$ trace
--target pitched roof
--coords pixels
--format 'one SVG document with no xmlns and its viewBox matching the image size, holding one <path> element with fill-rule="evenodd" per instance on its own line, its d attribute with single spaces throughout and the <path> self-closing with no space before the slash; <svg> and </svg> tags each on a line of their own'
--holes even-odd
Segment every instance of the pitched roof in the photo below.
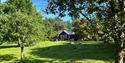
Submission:
<svg viewBox="0 0 125 63">
<path fill-rule="evenodd" d="M 67 33 L 69 35 L 74 35 L 76 33 L 69 31 L 64 30 L 59 33 L 59 34 L 63 32 Z"/>
</svg>

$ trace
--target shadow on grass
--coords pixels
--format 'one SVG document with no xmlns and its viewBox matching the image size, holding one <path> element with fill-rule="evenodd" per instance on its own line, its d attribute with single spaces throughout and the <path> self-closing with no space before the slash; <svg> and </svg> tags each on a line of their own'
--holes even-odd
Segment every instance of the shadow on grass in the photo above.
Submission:
<svg viewBox="0 0 125 63">
<path fill-rule="evenodd" d="M 6 46 L 0 45 L 0 49 L 11 48 L 20 47 L 16 45 L 10 45 Z"/>
<path fill-rule="evenodd" d="M 42 63 L 46 62 L 46 61 L 35 59 L 30 60 L 26 59 L 22 61 L 18 60 L 17 60 L 11 63 Z"/>
<path fill-rule="evenodd" d="M 7 54 L 5 55 L 0 55 L 0 59 L 1 63 L 3 61 L 8 61 L 17 57 L 13 57 L 15 56 L 12 54 Z"/>
<path fill-rule="evenodd" d="M 95 60 L 110 61 L 114 59 L 114 53 L 113 48 L 112 48 L 107 44 L 103 43 L 95 44 L 73 44 L 67 43 L 69 44 L 61 45 L 53 46 L 42 48 L 32 49 L 34 50 L 30 53 L 33 55 L 37 55 L 38 57 L 45 58 L 50 58 L 62 60 L 62 61 L 67 60 L 73 61 L 78 60 L 83 60 L 90 59 Z"/>
</svg>

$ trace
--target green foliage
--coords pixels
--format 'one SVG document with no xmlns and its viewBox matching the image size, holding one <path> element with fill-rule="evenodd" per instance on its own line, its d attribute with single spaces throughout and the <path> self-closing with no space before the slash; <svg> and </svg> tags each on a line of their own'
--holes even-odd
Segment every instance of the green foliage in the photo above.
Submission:
<svg viewBox="0 0 125 63">
<path fill-rule="evenodd" d="M 69 25 L 67 27 L 69 31 L 72 31 L 72 22 L 70 21 L 65 22 Z"/>
<path fill-rule="evenodd" d="M 60 14 L 58 15 L 62 17 L 66 15 L 67 14 L 73 18 L 74 19 L 78 18 L 78 17 L 82 18 L 79 16 L 83 16 L 83 20 L 84 18 L 85 20 L 82 21 L 81 19 L 81 23 L 83 24 L 77 24 L 78 26 L 73 25 L 75 28 L 74 29 L 76 33 L 77 34 L 84 40 L 103 40 L 102 37 L 103 39 L 102 35 L 106 33 L 103 33 L 103 28 L 104 24 L 103 26 L 104 20 L 108 19 L 107 18 L 109 14 L 110 15 L 107 9 L 108 4 L 105 4 L 109 1 L 105 0 L 97 0 L 99 1 L 91 0 L 93 1 L 89 0 L 83 0 L 85 1 L 77 0 L 73 0 L 75 1 L 69 0 L 68 1 L 66 0 L 59 1 L 55 0 L 47 0 L 48 4 L 49 3 L 46 9 L 46 12 L 49 13 L 53 13 L 53 14 L 57 13 Z M 83 25 L 83 27 L 79 27 L 81 26 Z M 67 11 L 68 9 L 68 13 Z M 85 21 L 86 20 L 86 23 Z"/>
<path fill-rule="evenodd" d="M 73 18 L 77 18 L 81 16 L 81 15 L 85 18 L 92 24 L 93 24 L 92 22 L 92 18 L 96 16 L 98 17 L 98 19 L 102 21 L 105 20 L 105 21 L 101 23 L 104 23 L 104 25 L 103 25 L 105 29 L 102 29 L 107 31 L 104 31 L 104 36 L 109 37 L 107 38 L 111 37 L 114 40 L 115 44 L 115 51 L 116 55 L 115 59 L 115 63 L 123 63 L 124 53 L 125 44 L 124 46 L 123 43 L 124 45 L 125 31 L 124 33 L 125 29 L 125 23 L 124 19 L 125 13 L 125 0 L 97 0 L 69 0 L 68 1 L 66 0 L 58 1 L 60 0 L 47 0 L 49 4 L 48 5 L 46 9 L 47 13 L 51 13 L 56 14 L 54 13 L 59 13 L 59 17 L 60 16 L 62 17 L 66 15 L 65 13 L 68 9 L 68 15 L 69 15 Z M 94 30 L 98 31 L 97 27 L 96 29 L 95 27 Z M 96 32 L 94 31 L 93 31 L 94 33 Z"/>
<path fill-rule="evenodd" d="M 60 0 L 62 1 L 56 0 L 45 0 L 49 3 L 46 9 L 46 12 L 49 13 L 55 14 L 58 13 L 60 17 L 61 16 L 62 17 L 67 15 L 67 14 L 73 18 L 81 17 L 80 16 L 80 14 L 85 17 L 88 21 L 91 21 L 91 18 L 89 18 L 94 16 L 92 15 L 97 15 L 97 14 L 101 16 L 97 16 L 103 18 L 105 14 L 106 11 L 104 11 L 102 10 L 104 10 L 108 7 L 104 6 L 107 4 L 105 3 L 109 1 L 107 0 L 97 0 L 99 1 L 93 0 L 83 0 L 85 1 L 81 0 L 67 0 L 69 1 L 65 0 Z M 100 11 L 102 11 L 102 12 L 103 13 L 99 12 Z M 67 11 L 69 12 L 64 12 Z"/>
<path fill-rule="evenodd" d="M 27 38 L 29 38 L 25 41 L 28 42 L 30 44 L 32 44 L 38 41 L 44 40 L 44 36 L 45 34 L 43 30 L 41 29 L 44 29 L 44 25 L 42 21 L 42 17 L 40 13 L 34 13 L 36 14 L 31 14 L 33 15 L 29 16 L 29 20 L 30 20 L 28 24 L 29 26 L 28 25 L 29 29 L 27 34 Z"/>
<path fill-rule="evenodd" d="M 3 7 L 1 1 L 1 0 L 0 1 L 0 19 L 1 17 L 2 12 L 3 13 L 2 11 Z"/>
<path fill-rule="evenodd" d="M 49 21 L 52 25 L 54 29 L 54 31 L 65 30 L 67 30 L 68 24 L 62 20 L 58 17 L 57 17 L 53 19 L 51 18 L 45 18 L 44 22 L 45 21 Z"/>
<path fill-rule="evenodd" d="M 30 0 L 8 0 L 6 1 L 4 6 L 6 7 L 3 9 L 4 13 L 8 13 L 6 14 L 13 13 L 19 11 L 23 12 L 21 13 L 33 14 L 31 13 L 37 10 L 33 7 L 32 3 L 33 4 Z"/>
<path fill-rule="evenodd" d="M 2 30 L 3 30 L 1 21 L 0 23 L 0 46 L 2 44 L 3 36 Z M 2 12 L 3 7 L 3 3 L 2 5 L 1 0 L 0 1 L 0 22 L 2 17 L 3 11 Z"/>
<path fill-rule="evenodd" d="M 4 15 L 1 21 L 5 22 L 3 26 L 0 27 L 3 27 L 4 25 L 7 31 L 6 30 L 6 33 L 4 29 L 3 33 L 4 31 L 5 33 L 4 38 L 5 39 L 8 41 L 18 41 L 18 38 L 22 38 L 24 35 L 26 37 L 25 41 L 27 41 L 25 42 L 31 44 L 31 42 L 36 42 L 34 41 L 39 40 L 43 39 L 41 37 L 44 35 L 40 32 L 42 32 L 43 25 L 41 19 L 42 18 L 40 14 L 38 13 L 32 15 L 28 15 L 20 12 L 15 12 L 15 13 Z M 6 24 L 7 26 L 5 26 Z"/>
<path fill-rule="evenodd" d="M 74 31 L 78 39 L 79 38 L 81 40 L 88 40 L 90 38 L 89 31 L 90 33 L 89 29 L 89 26 L 88 26 L 86 21 L 82 19 L 76 19 L 73 23 L 73 27 L 74 27 L 73 31 Z"/>
<path fill-rule="evenodd" d="M 4 12 L 4 14 L 0 20 L 0 26 L 1 24 L 0 29 L 1 27 L 0 31 L 1 30 L 0 32 L 4 34 L 1 35 L 1 40 L 15 42 L 15 41 L 19 41 L 19 39 L 21 39 L 21 43 L 22 41 L 27 43 L 27 45 L 32 44 L 33 44 L 37 41 L 42 40 L 44 40 L 44 36 L 46 34 L 41 32 L 45 32 L 41 30 L 45 27 L 44 26 L 42 21 L 42 17 L 40 13 L 36 12 L 36 10 L 33 6 L 31 1 L 29 0 L 8 0 L 2 5 L 4 5 L 4 9 L 3 7 L 2 12 Z"/>
<path fill-rule="evenodd" d="M 11 17 L 8 15 L 7 14 L 5 18 L 3 15 L 1 19 L 0 17 L 0 41 L 1 43 L 5 41 L 3 41 L 4 39 L 4 35 L 8 32 L 9 26 L 10 25 L 6 23 L 9 23 L 6 21 L 10 20 L 7 18 Z"/>
<path fill-rule="evenodd" d="M 45 34 L 44 37 L 46 37 L 45 41 L 46 40 L 54 40 L 55 34 L 53 26 L 50 22 L 50 21 L 43 20 L 45 21 L 43 21 L 44 25 L 44 29 L 43 30 Z"/>
<path fill-rule="evenodd" d="M 103 28 L 102 22 L 98 21 L 93 19 L 93 21 L 91 23 L 85 19 L 74 19 L 73 22 L 73 28 L 74 26 L 73 30 L 75 33 L 78 39 L 79 38 L 81 40 L 86 40 L 84 41 L 88 40 L 92 40 L 97 41 L 102 40 L 103 32 L 102 30 Z"/>
</svg>

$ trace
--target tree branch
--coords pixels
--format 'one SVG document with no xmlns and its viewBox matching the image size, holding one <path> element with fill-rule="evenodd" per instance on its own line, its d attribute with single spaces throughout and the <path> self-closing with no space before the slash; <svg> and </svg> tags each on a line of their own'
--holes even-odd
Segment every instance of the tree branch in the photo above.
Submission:
<svg viewBox="0 0 125 63">
<path fill-rule="evenodd" d="M 80 13 L 89 21 L 91 21 L 84 13 L 83 14 L 81 10 Z"/>
<path fill-rule="evenodd" d="M 76 8 L 74 5 L 73 8 L 76 9 L 76 11 L 80 12 L 88 21 L 92 21 L 82 12 L 82 8 Z M 71 7 L 73 6 L 68 3 L 65 4 L 68 5 L 70 7 Z"/>
</svg>

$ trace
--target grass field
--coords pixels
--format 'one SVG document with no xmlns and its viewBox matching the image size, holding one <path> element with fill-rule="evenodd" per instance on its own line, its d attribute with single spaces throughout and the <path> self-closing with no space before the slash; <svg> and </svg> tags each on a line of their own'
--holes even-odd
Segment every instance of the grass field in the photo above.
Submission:
<svg viewBox="0 0 125 63">
<path fill-rule="evenodd" d="M 25 53 L 25 60 L 21 62 L 20 61 L 20 48 L 13 44 L 9 45 L 3 44 L 4 45 L 0 45 L 0 63 L 114 63 L 114 52 L 112 47 L 105 43 L 97 42 L 92 42 L 86 41 L 88 42 L 40 42 L 33 46 L 27 47 L 26 46 L 24 51 Z"/>
</svg>

